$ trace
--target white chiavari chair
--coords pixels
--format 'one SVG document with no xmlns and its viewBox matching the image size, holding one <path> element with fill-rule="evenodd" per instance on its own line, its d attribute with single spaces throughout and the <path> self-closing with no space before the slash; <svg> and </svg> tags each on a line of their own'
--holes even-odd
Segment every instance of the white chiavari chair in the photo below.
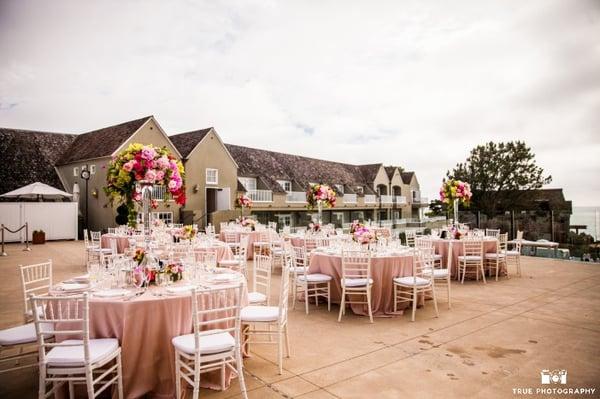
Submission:
<svg viewBox="0 0 600 399">
<path fill-rule="evenodd" d="M 360 304 L 367 305 L 370 322 L 373 323 L 371 300 L 371 290 L 373 283 L 371 276 L 371 258 L 369 253 L 365 251 L 342 251 L 342 273 L 340 282 L 342 289 L 340 308 L 338 322 L 340 322 L 343 314 L 345 314 L 345 308 L 347 304 Z M 365 296 L 365 300 L 357 300 L 356 296 Z M 348 300 L 345 299 L 348 295 Z"/>
<path fill-rule="evenodd" d="M 268 230 L 264 230 L 259 232 L 258 233 L 258 239 L 253 242 L 253 256 L 260 254 L 265 255 L 269 255 L 270 253 L 271 242 L 270 241 L 270 234 Z"/>
<path fill-rule="evenodd" d="M 412 262 L 412 276 L 407 276 L 397 277 L 393 279 L 394 291 L 394 312 L 397 312 L 397 307 L 398 303 L 403 303 L 408 302 L 412 303 L 412 310 L 411 321 L 415 321 L 415 316 L 419 294 L 427 295 L 428 293 L 432 298 L 437 318 L 439 315 L 435 288 L 434 279 L 431 273 L 423 273 L 424 270 L 430 270 L 434 267 L 423 255 L 423 251 L 416 250 Z"/>
<path fill-rule="evenodd" d="M 29 323 L 33 321 L 33 311 L 29 297 L 32 295 L 47 295 L 53 287 L 53 269 L 52 260 L 48 260 L 47 262 L 29 265 L 19 265 L 21 278 L 21 283 L 24 306 L 24 322 Z"/>
<path fill-rule="evenodd" d="M 292 264 L 290 267 L 291 280 L 292 288 L 292 309 L 295 309 L 295 304 L 297 299 L 298 287 L 298 275 L 304 275 L 305 269 L 308 267 L 304 247 L 294 247 L 289 244 L 291 246 L 292 256 Z M 302 286 L 304 288 L 304 282 Z"/>
<path fill-rule="evenodd" d="M 283 266 L 280 288 L 278 306 L 259 306 L 251 305 L 246 307 L 241 310 L 241 322 L 246 324 L 243 333 L 243 345 L 250 344 L 276 344 L 278 348 L 278 362 L 279 374 L 282 374 L 283 368 L 283 342 L 285 339 L 285 347 L 286 357 L 290 357 L 290 349 L 288 333 L 288 302 L 290 280 L 289 277 L 290 273 L 289 270 L 291 258 L 287 253 L 285 259 Z"/>
<path fill-rule="evenodd" d="M 495 280 L 498 281 L 499 270 L 503 267 L 507 268 L 507 249 L 508 233 L 504 233 L 497 236 L 496 251 L 495 253 L 486 253 L 484 256 L 485 266 L 490 274 L 494 271 L 495 273 Z"/>
<path fill-rule="evenodd" d="M 254 266 L 252 280 L 252 291 L 248 293 L 248 300 L 250 305 L 269 305 L 270 299 L 272 264 L 272 257 L 265 255 L 256 255 L 254 259 Z"/>
<path fill-rule="evenodd" d="M 54 297 L 50 296 L 32 296 L 30 300 L 34 309 L 42 308 L 47 310 L 43 315 L 39 312 L 34 312 L 34 321 L 39 349 L 39 390 L 38 395 L 39 399 L 47 398 L 63 385 L 67 384 L 70 398 L 74 398 L 74 385 L 86 384 L 88 398 L 94 398 L 112 385 L 117 385 L 117 398 L 123 398 L 123 391 L 121 361 L 121 351 L 117 338 L 111 338 L 91 339 L 89 329 L 89 314 L 88 293 L 82 295 Z M 60 342 L 48 341 L 48 331 L 52 331 L 55 336 L 80 337 L 77 339 L 66 339 Z M 48 392 L 48 383 L 52 386 Z"/>
<path fill-rule="evenodd" d="M 308 255 L 310 254 L 304 247 L 302 252 L 299 248 L 294 248 L 292 256 L 292 262 L 296 275 L 296 279 L 294 301 L 293 307 L 295 307 L 295 302 L 299 293 L 304 296 L 306 314 L 309 314 L 309 304 L 310 298 L 314 298 L 317 306 L 319 302 L 319 297 L 326 297 L 328 305 L 328 311 L 331 311 L 331 285 L 332 277 L 321 273 L 309 273 Z"/>
<path fill-rule="evenodd" d="M 498 237 L 500 233 L 500 229 L 490 229 L 486 228 L 485 231 L 485 236 L 497 238 Z"/>
<path fill-rule="evenodd" d="M 514 242 L 514 248 L 506 251 L 507 257 L 507 270 L 509 265 L 513 265 L 516 267 L 518 276 L 521 277 L 521 264 L 520 260 L 522 245 L 523 235 L 523 231 L 517 231 L 517 236 Z M 507 272 L 508 274 L 508 269 Z"/>
<path fill-rule="evenodd" d="M 314 250 L 317 248 L 317 241 L 316 237 L 308 236 L 307 234 L 304 239 L 304 246 L 305 252 L 307 256 Z"/>
<path fill-rule="evenodd" d="M 417 234 L 416 230 L 405 230 L 405 245 L 410 247 L 414 247 L 415 245 L 415 241 Z"/>
<path fill-rule="evenodd" d="M 175 337 L 171 340 L 175 350 L 176 398 L 181 398 L 182 388 L 181 383 L 182 379 L 193 388 L 193 399 L 198 399 L 200 386 L 200 375 L 207 372 L 221 370 L 221 388 L 225 391 L 225 370 L 229 369 L 238 375 L 242 397 L 247 399 L 247 395 L 243 371 L 243 363 L 240 334 L 241 329 L 240 312 L 242 285 L 238 285 L 204 290 L 193 289 L 191 297 L 192 303 L 192 313 L 193 333 Z M 207 307 L 204 303 L 217 296 L 216 306 Z"/>
<path fill-rule="evenodd" d="M 461 280 L 461 284 L 464 283 L 464 278 L 467 273 L 476 275 L 476 279 L 479 280 L 480 273 L 482 277 L 485 285 L 486 281 L 484 267 L 483 242 L 481 239 L 464 239 L 457 245 L 462 245 L 463 249 L 463 254 L 458 257 L 458 276 Z M 468 270 L 473 269 L 475 270 Z"/>
</svg>

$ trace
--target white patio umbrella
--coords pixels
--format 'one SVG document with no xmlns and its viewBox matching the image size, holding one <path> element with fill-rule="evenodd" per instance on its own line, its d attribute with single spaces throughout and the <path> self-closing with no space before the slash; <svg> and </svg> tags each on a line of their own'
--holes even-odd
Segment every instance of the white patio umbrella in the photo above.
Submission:
<svg viewBox="0 0 600 399">
<path fill-rule="evenodd" d="M 0 197 L 11 198 L 35 198 L 39 199 L 44 198 L 60 198 L 65 197 L 69 198 L 72 197 L 72 194 L 62 191 L 50 186 L 40 182 L 36 182 L 4 194 L 0 195 Z"/>
</svg>

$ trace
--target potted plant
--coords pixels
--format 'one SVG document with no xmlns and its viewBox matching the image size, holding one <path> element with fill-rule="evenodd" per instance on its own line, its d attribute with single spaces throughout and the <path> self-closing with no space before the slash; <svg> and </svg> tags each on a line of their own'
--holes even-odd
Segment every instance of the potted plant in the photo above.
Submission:
<svg viewBox="0 0 600 399">
<path fill-rule="evenodd" d="M 32 244 L 45 244 L 45 232 L 42 230 L 34 230 L 32 236 Z"/>
</svg>

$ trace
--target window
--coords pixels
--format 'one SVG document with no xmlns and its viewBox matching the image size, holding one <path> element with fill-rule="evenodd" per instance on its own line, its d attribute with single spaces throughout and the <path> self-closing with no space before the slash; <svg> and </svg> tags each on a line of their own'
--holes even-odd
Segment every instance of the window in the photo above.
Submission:
<svg viewBox="0 0 600 399">
<path fill-rule="evenodd" d="M 279 180 L 277 181 L 287 193 L 292 191 L 292 185 L 291 181 L 283 180 Z"/>
<path fill-rule="evenodd" d="M 152 215 L 152 219 L 154 220 L 158 219 L 162 220 L 165 224 L 172 224 L 173 222 L 173 212 L 153 212 Z M 142 218 L 143 220 L 143 215 Z"/>
<path fill-rule="evenodd" d="M 79 177 L 79 169 L 78 167 L 74 167 L 73 170 L 73 176 L 75 177 Z"/>
<path fill-rule="evenodd" d="M 206 171 L 206 184 L 218 184 L 218 171 L 217 169 L 213 169 L 207 168 Z"/>
<path fill-rule="evenodd" d="M 256 178 L 246 177 L 238 177 L 239 180 L 245 188 L 246 190 L 251 191 L 256 190 L 257 188 L 257 182 Z"/>
<path fill-rule="evenodd" d="M 344 194 L 344 186 L 341 184 L 336 184 L 334 185 L 339 193 Z"/>
<path fill-rule="evenodd" d="M 82 165 L 81 168 L 82 171 L 87 170 L 87 165 Z"/>
<path fill-rule="evenodd" d="M 358 186 L 355 188 L 357 193 L 362 194 L 364 193 L 364 190 L 362 186 Z"/>
<path fill-rule="evenodd" d="M 96 165 L 90 165 L 90 174 L 93 175 L 96 173 Z"/>
</svg>

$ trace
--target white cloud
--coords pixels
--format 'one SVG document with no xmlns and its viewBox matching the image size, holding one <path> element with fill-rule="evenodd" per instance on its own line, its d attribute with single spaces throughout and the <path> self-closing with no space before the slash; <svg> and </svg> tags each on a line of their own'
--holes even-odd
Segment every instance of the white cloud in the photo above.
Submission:
<svg viewBox="0 0 600 399">
<path fill-rule="evenodd" d="M 101 2 L 12 0 L 0 3 L 0 126 L 79 132 L 153 113 L 170 134 L 214 125 L 227 142 L 356 163 L 385 162 L 415 170 L 425 192 L 432 198 L 446 170 L 465 159 L 471 147 L 489 140 L 525 140 L 534 148 L 539 162 L 554 178 L 553 186 L 565 187 L 567 196 L 578 204 L 599 204 L 600 139 L 598 110 L 600 106 L 600 6 L 592 1 L 479 2 L 347 2 L 216 2 L 108 1 Z"/>
</svg>

